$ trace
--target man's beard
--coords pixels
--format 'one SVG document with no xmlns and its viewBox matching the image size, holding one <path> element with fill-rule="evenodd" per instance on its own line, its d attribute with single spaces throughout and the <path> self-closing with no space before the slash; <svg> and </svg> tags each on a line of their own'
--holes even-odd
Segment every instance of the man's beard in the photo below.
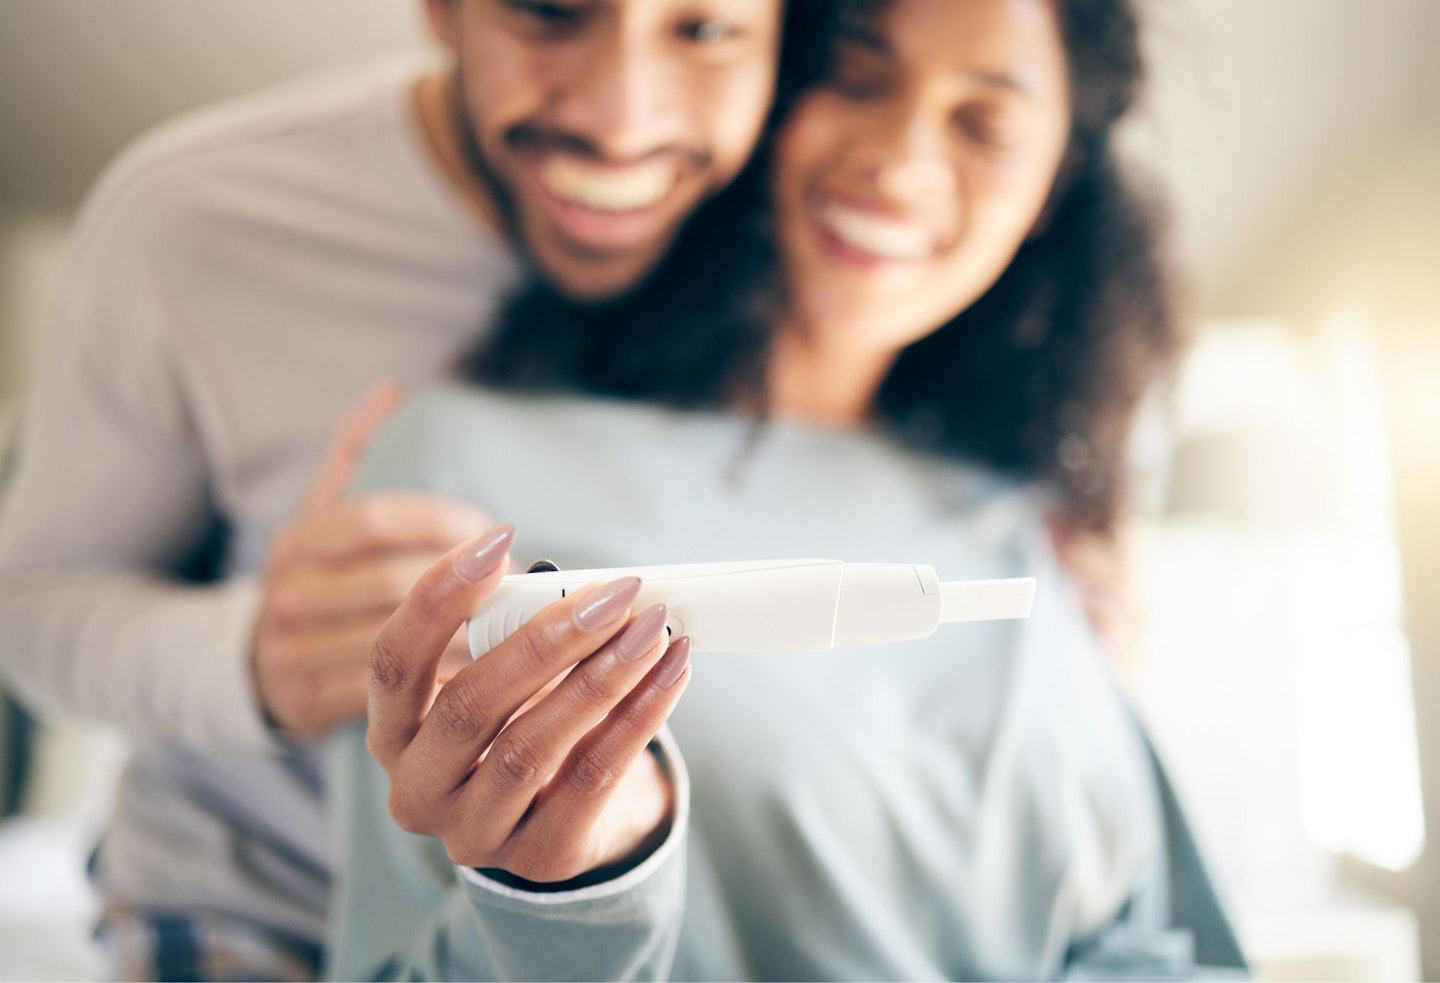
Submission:
<svg viewBox="0 0 1440 983">
<path fill-rule="evenodd" d="M 494 205 L 502 226 L 501 232 L 533 267 L 535 263 L 522 234 L 518 211 L 513 196 L 491 166 L 480 146 L 479 137 L 465 103 L 463 68 L 457 66 L 446 100 L 459 142 L 462 162 L 471 177 L 480 183 Z"/>
<path fill-rule="evenodd" d="M 480 184 L 493 202 L 505 236 L 531 268 L 543 274 L 544 270 L 525 234 L 519 208 L 511 191 L 490 163 L 481 147 L 477 130 L 465 104 L 463 77 L 458 70 L 448 99 L 459 142 L 463 164 L 470 176 Z M 504 135 L 506 142 L 512 146 L 565 144 L 582 153 L 589 152 L 584 142 L 574 138 L 536 134 L 531 128 L 519 126 Z M 585 260 L 602 260 L 612 258 L 609 253 L 584 247 L 561 238 L 557 244 L 564 251 Z"/>
</svg>

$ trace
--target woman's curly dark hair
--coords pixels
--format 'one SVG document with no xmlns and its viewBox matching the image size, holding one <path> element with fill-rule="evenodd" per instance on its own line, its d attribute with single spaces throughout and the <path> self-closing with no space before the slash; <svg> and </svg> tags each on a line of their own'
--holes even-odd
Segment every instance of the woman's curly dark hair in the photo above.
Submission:
<svg viewBox="0 0 1440 983">
<path fill-rule="evenodd" d="M 1068 55 L 1073 115 L 1069 144 L 1043 221 L 987 292 L 952 321 L 903 350 L 878 392 L 874 414 L 900 439 L 1051 486 L 1068 522 L 1091 530 L 1109 531 L 1123 512 L 1127 494 L 1126 446 L 1132 418 L 1143 395 L 1172 367 L 1183 343 L 1162 241 L 1159 205 L 1120 167 L 1113 143 L 1115 126 L 1134 103 L 1143 75 L 1138 23 L 1130 0 L 1055 0 Z M 734 184 L 696 211 L 655 273 L 626 295 L 601 304 L 577 304 L 535 278 L 509 299 L 496 330 L 461 360 L 464 376 L 494 387 L 536 392 L 578 391 L 659 402 L 681 408 L 728 407 L 765 414 L 766 370 L 773 333 L 787 301 L 770 223 L 767 139 Z M 774 123 L 781 123 L 794 95 L 822 81 L 833 45 L 856 19 L 872 18 L 884 0 L 791 0 Z"/>
</svg>

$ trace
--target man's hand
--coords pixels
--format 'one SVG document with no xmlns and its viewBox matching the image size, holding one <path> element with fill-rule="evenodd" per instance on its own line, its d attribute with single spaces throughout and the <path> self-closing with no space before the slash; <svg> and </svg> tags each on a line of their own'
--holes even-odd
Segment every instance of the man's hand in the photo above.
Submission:
<svg viewBox="0 0 1440 983">
<path fill-rule="evenodd" d="M 365 712 L 367 680 L 366 662 L 374 636 L 427 566 L 452 545 L 486 527 L 489 517 L 472 505 L 415 492 L 392 491 L 347 497 L 345 493 L 372 434 L 401 400 L 399 388 L 389 384 L 373 390 L 340 427 L 299 515 L 273 541 L 262 583 L 262 602 L 252 646 L 252 667 L 258 697 L 265 712 L 286 734 L 301 738 L 318 737 Z"/>
<path fill-rule="evenodd" d="M 688 679 L 688 637 L 666 644 L 665 608 L 657 604 L 629 617 L 641 582 L 633 577 L 590 586 L 548 606 L 505 641 L 440 685 L 436 671 L 449 640 L 503 575 L 512 529 L 502 526 L 458 547 L 429 569 L 376 637 L 370 660 L 368 748 L 391 777 L 390 812 L 402 829 L 439 838 L 455 864 L 500 869 L 529 882 L 566 882 L 585 874 L 640 862 L 667 828 L 673 805 L 670 784 L 646 746 L 673 710 Z"/>
</svg>

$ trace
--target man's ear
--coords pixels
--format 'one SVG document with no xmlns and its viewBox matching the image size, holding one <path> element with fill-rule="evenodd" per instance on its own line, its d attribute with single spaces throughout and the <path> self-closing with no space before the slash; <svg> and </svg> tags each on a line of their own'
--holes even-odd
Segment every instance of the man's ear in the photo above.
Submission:
<svg viewBox="0 0 1440 983">
<path fill-rule="evenodd" d="M 453 51 L 457 46 L 459 33 L 458 26 L 460 0 L 425 0 L 425 12 L 431 35 L 437 42 Z"/>
</svg>

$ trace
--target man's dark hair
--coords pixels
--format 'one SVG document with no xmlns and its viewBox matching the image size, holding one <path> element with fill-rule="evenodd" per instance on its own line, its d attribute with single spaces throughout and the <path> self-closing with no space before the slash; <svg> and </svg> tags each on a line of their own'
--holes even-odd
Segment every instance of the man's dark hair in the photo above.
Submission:
<svg viewBox="0 0 1440 983">
<path fill-rule="evenodd" d="M 1115 125 L 1134 103 L 1143 75 L 1138 24 L 1130 0 L 1056 0 L 1069 63 L 1073 116 L 1068 148 L 1041 227 L 1023 244 L 1004 273 L 972 306 L 901 353 L 878 392 L 874 414 L 901 440 L 1050 485 L 1070 523 L 1100 531 L 1111 529 L 1126 505 L 1126 442 L 1135 409 L 1147 390 L 1171 367 L 1183 343 L 1162 246 L 1158 204 L 1120 167 L 1113 144 Z M 769 215 L 767 140 L 732 186 L 698 209 L 655 272 L 625 296 L 595 306 L 573 303 L 534 278 L 508 301 L 496 330 L 461 362 L 466 377 L 495 387 L 534 392 L 581 392 L 653 401 L 681 408 L 724 407 L 766 413 L 766 368 L 773 334 L 787 303 Z M 793 96 L 822 79 L 834 41 L 857 19 L 870 19 L 884 2 L 794 0 L 790 5 L 775 119 L 780 124 Z"/>
</svg>

